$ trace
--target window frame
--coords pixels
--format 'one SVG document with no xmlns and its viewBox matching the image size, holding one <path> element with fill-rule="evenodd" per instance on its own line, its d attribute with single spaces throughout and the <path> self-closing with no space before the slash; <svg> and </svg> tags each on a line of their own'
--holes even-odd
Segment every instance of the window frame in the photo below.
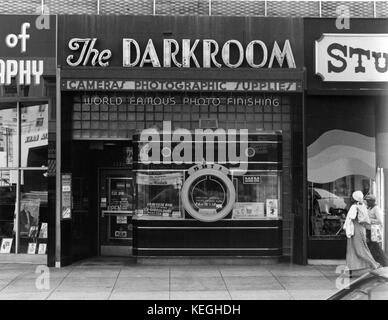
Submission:
<svg viewBox="0 0 388 320">
<path fill-rule="evenodd" d="M 10 167 L 0 167 L 0 171 L 15 171 L 16 175 L 16 192 L 15 211 L 16 213 L 14 221 L 15 239 L 15 249 L 13 254 L 20 254 L 20 219 L 21 197 L 21 179 L 25 171 L 39 171 L 43 172 L 48 170 L 48 166 L 35 167 L 21 166 L 21 159 L 22 158 L 21 151 L 22 125 L 23 116 L 21 116 L 27 112 L 22 109 L 35 105 L 41 105 L 43 104 L 47 106 L 44 112 L 48 112 L 48 107 L 50 103 L 49 99 L 45 98 L 13 97 L 0 97 L 0 103 L 6 103 L 11 105 L 16 114 L 16 134 L 17 138 L 16 153 L 16 158 L 14 162 L 17 164 Z"/>
</svg>

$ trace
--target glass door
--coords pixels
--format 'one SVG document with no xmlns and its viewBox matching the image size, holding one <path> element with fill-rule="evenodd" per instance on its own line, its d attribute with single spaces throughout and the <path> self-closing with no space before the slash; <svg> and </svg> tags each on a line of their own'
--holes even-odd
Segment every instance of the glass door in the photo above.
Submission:
<svg viewBox="0 0 388 320">
<path fill-rule="evenodd" d="M 100 243 L 100 254 L 103 256 L 128 256 L 132 255 L 132 219 L 135 209 L 135 193 L 132 172 L 127 169 L 100 169 L 99 182 L 99 205 L 100 221 L 99 225 Z"/>
</svg>

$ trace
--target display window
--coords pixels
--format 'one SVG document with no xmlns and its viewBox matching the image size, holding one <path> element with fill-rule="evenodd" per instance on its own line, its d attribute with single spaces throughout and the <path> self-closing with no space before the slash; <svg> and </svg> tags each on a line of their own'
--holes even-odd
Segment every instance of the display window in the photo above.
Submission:
<svg viewBox="0 0 388 320">
<path fill-rule="evenodd" d="M 186 179 L 182 189 L 182 201 L 185 211 L 192 217 L 200 221 L 207 222 L 214 222 L 222 219 L 229 215 L 232 209 L 235 199 L 235 190 L 229 175 L 229 170 L 221 165 L 215 164 L 199 164 L 189 170 L 187 179 Z"/>
<path fill-rule="evenodd" d="M 245 175 L 239 176 L 234 176 L 233 180 L 236 192 L 236 201 L 233 210 L 233 219 L 243 219 L 247 218 L 254 219 L 261 219 L 268 218 L 277 219 L 281 218 L 280 203 L 280 192 L 281 178 L 280 174 L 269 174 L 265 172 L 249 172 Z"/>
<path fill-rule="evenodd" d="M 346 217 L 347 212 L 352 204 L 352 193 L 356 190 L 361 190 L 365 195 L 371 192 L 373 181 L 369 178 L 359 175 L 352 175 L 343 177 L 329 183 L 309 183 L 308 192 L 309 222 L 309 234 L 313 237 L 345 237 L 345 233 L 342 227 Z"/>
<path fill-rule="evenodd" d="M 45 254 L 45 247 L 47 246 L 48 228 L 48 215 L 47 211 L 48 203 L 47 185 L 45 182 L 44 172 L 37 170 L 27 170 L 23 172 L 24 174 L 24 183 L 21 187 L 21 194 L 19 214 L 19 236 L 20 234 L 19 249 L 19 253 L 40 254 Z M 35 247 L 37 248 L 33 253 L 32 249 Z"/>
<path fill-rule="evenodd" d="M 189 191 L 191 203 L 194 205 L 197 210 L 218 210 L 223 209 L 225 205 L 227 200 L 227 188 L 224 182 L 220 179 L 212 175 L 208 175 L 197 178 L 192 184 Z"/>
<path fill-rule="evenodd" d="M 169 172 L 138 172 L 136 176 L 137 192 L 138 196 L 137 203 L 137 212 L 138 216 L 182 218 L 182 210 L 180 200 L 180 192 L 183 181 L 183 172 Z"/>
<path fill-rule="evenodd" d="M 250 218 L 255 219 L 280 218 L 282 155 L 282 133 L 278 132 L 233 133 L 221 129 L 217 132 L 207 131 L 205 140 L 201 140 L 198 134 L 199 130 L 195 131 L 196 135 L 187 130 L 179 132 L 181 138 L 180 142 L 172 142 L 158 139 L 171 136 L 171 132 L 167 130 L 159 132 L 152 128 L 152 140 L 146 133 L 141 139 L 134 141 L 135 159 L 136 166 L 140 170 L 137 175 L 138 197 L 138 212 L 143 215 L 172 217 L 184 212 L 186 218 L 192 218 L 205 222 L 214 222 L 223 219 L 243 219 Z M 176 168 L 178 172 L 168 171 L 171 167 Z"/>
<path fill-rule="evenodd" d="M 48 104 L 30 103 L 9 103 L 0 105 L 0 237 L 1 253 L 46 254 L 48 225 L 47 210 L 47 162 L 48 140 Z"/>
<path fill-rule="evenodd" d="M 16 170 L 1 170 L 0 173 L 0 237 L 1 253 L 15 253 L 15 244 L 14 221 L 14 217 L 16 201 L 16 184 L 10 181 L 10 175 L 16 175 Z"/>
</svg>

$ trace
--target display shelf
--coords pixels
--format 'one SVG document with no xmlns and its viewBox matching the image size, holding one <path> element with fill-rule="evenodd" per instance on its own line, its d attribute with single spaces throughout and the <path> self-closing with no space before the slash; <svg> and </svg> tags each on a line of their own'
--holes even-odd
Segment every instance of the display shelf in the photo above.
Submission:
<svg viewBox="0 0 388 320">
<path fill-rule="evenodd" d="M 142 220 L 161 220 L 165 221 L 166 220 L 170 220 L 172 221 L 177 220 L 182 221 L 180 220 L 185 220 L 184 218 L 180 217 L 168 217 L 158 216 L 140 215 L 135 215 L 134 214 L 133 219 Z"/>
<path fill-rule="evenodd" d="M 36 239 L 43 240 L 47 240 L 47 238 L 45 238 L 33 237 L 20 235 L 20 238 L 25 239 Z"/>
<path fill-rule="evenodd" d="M 189 218 L 189 219 L 181 217 L 182 218 L 175 217 L 171 217 L 153 216 L 141 215 L 143 216 L 135 215 L 134 214 L 133 219 L 140 220 L 159 220 L 166 221 L 170 220 L 173 221 L 177 220 L 180 221 L 185 220 L 190 221 L 194 219 Z M 272 218 L 266 217 L 262 217 L 264 218 L 239 218 L 223 219 L 219 221 L 275 221 L 282 220 L 282 217 Z"/>
<path fill-rule="evenodd" d="M 106 210 L 102 210 L 102 217 L 112 215 L 125 215 L 130 216 L 134 215 L 134 211 L 118 211 Z"/>
</svg>

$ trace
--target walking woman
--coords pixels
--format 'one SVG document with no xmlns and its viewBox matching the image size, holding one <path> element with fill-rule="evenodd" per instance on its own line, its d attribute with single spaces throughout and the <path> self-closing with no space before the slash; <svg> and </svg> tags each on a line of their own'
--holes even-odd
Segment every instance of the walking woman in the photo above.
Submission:
<svg viewBox="0 0 388 320">
<path fill-rule="evenodd" d="M 343 227 L 346 231 L 347 241 L 346 264 L 349 269 L 350 277 L 353 271 L 365 269 L 375 269 L 381 266 L 375 261 L 367 245 L 366 232 L 365 224 L 366 225 L 370 224 L 367 208 L 363 202 L 364 194 L 360 191 L 355 191 L 352 195 L 354 202 L 349 210 Z"/>
<path fill-rule="evenodd" d="M 376 197 L 372 195 L 368 195 L 365 197 L 367 204 L 368 212 L 371 225 L 366 226 L 367 243 L 370 251 L 373 257 L 380 265 L 384 267 L 388 266 L 388 256 L 383 250 L 381 246 L 382 239 L 383 217 L 383 213 L 381 209 L 377 206 L 376 201 Z"/>
</svg>

